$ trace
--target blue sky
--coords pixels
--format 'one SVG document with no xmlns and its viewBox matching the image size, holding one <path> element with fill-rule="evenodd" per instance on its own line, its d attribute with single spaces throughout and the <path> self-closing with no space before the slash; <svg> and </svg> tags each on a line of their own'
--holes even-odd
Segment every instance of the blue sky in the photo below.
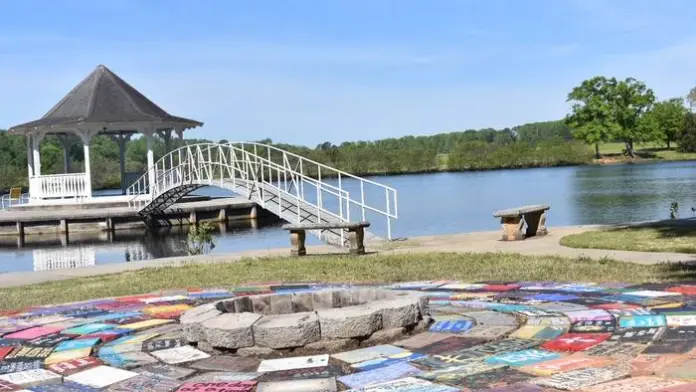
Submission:
<svg viewBox="0 0 696 392">
<path fill-rule="evenodd" d="M 487 127 L 499 128 L 529 122 L 562 118 L 567 111 L 566 94 L 579 81 L 597 75 L 637 78 L 646 82 L 662 98 L 685 95 L 696 81 L 696 26 L 691 19 L 696 12 L 696 2 L 689 0 L 413 0 L 101 0 L 0 0 L 0 128 L 39 118 L 100 63 L 106 65 L 170 113 L 204 121 L 206 125 L 187 134 L 191 137 L 236 140 L 255 140 L 268 137 L 276 141 L 312 145 L 323 141 L 366 140 L 415 134 L 420 135 Z"/>
</svg>

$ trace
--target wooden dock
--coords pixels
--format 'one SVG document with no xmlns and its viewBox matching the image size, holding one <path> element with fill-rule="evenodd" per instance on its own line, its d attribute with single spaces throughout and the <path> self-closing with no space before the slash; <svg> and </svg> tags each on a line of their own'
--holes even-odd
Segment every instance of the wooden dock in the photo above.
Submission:
<svg viewBox="0 0 696 392">
<path fill-rule="evenodd" d="M 52 209 L 29 209 L 13 208 L 12 210 L 0 212 L 0 235 L 17 236 L 21 242 L 25 235 L 62 234 L 71 232 L 86 232 L 113 231 L 121 229 L 131 229 L 146 226 L 137 210 L 127 207 L 106 207 L 98 205 L 91 207 L 81 204 L 77 204 L 72 208 L 68 204 Z M 166 219 L 171 226 L 195 224 L 202 221 L 225 222 L 229 220 L 237 220 L 254 219 L 265 213 L 255 202 L 242 198 L 212 198 L 202 201 L 179 202 L 166 210 Z"/>
</svg>

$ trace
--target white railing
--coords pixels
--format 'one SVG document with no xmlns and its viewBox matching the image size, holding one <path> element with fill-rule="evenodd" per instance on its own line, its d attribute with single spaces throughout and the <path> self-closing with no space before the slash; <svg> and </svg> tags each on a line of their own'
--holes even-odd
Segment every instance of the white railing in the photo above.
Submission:
<svg viewBox="0 0 696 392">
<path fill-rule="evenodd" d="M 29 179 L 30 183 L 30 199 L 36 199 L 63 198 L 78 198 L 89 197 L 87 183 L 87 177 L 85 173 L 71 173 L 67 174 L 48 175 L 34 176 Z"/>
<path fill-rule="evenodd" d="M 251 198 L 260 205 L 286 219 L 289 213 L 294 214 L 294 222 L 306 221 L 308 212 L 319 222 L 328 218 L 345 222 L 353 220 L 367 220 L 367 214 L 375 214 L 386 219 L 386 237 L 391 239 L 391 219 L 398 219 L 397 194 L 395 189 L 376 182 L 361 178 L 275 147 L 257 143 L 237 143 L 221 144 L 206 143 L 186 146 L 172 151 L 156 162 L 154 166 L 128 188 L 127 194 L 132 196 L 130 205 L 141 210 L 151 200 L 170 189 L 186 185 L 209 185 L 233 190 Z M 368 195 L 375 195 L 383 204 L 369 200 Z M 151 172 L 155 180 L 150 188 L 149 179 Z M 287 204 L 292 204 L 294 212 L 288 209 Z"/>
</svg>

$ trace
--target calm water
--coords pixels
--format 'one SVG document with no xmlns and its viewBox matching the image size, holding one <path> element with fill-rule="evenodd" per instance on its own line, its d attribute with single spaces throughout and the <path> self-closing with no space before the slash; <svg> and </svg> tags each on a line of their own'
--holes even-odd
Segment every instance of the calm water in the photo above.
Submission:
<svg viewBox="0 0 696 392">
<path fill-rule="evenodd" d="M 527 204 L 547 203 L 551 205 L 548 221 L 549 226 L 588 224 L 607 224 L 668 218 L 670 202 L 678 202 L 681 208 L 680 217 L 692 216 L 691 206 L 696 206 L 696 162 L 669 162 L 671 163 L 556 168 L 465 173 L 445 173 L 370 178 L 395 188 L 399 193 L 399 219 L 393 224 L 393 236 L 404 237 L 499 229 L 499 222 L 491 216 L 497 210 Z M 72 237 L 67 247 L 61 244 L 60 238 L 48 239 L 30 249 L 17 249 L 13 242 L 0 243 L 0 272 L 27 271 L 123 262 L 185 254 L 186 232 L 185 228 L 159 233 L 145 233 L 141 231 L 122 233 L 118 232 L 112 243 L 104 237 Z M 253 249 L 288 246 L 288 237 L 278 222 L 260 223 L 254 227 L 248 222 L 230 224 L 216 235 L 214 254 Z M 229 192 L 209 187 L 196 193 L 213 196 L 228 196 Z M 375 232 L 380 234 L 385 232 L 385 223 L 368 214 Z M 353 195 L 358 184 L 343 182 Z M 319 244 L 318 240 L 308 235 L 308 244 Z"/>
</svg>

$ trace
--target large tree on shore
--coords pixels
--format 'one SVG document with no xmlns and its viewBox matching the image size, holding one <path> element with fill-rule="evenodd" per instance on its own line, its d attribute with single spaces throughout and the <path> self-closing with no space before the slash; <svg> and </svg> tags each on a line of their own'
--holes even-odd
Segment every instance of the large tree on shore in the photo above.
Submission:
<svg viewBox="0 0 696 392">
<path fill-rule="evenodd" d="M 620 81 L 615 78 L 608 78 L 599 76 L 584 81 L 569 93 L 567 101 L 572 103 L 571 113 L 567 116 L 566 120 L 569 126 L 574 129 L 574 136 L 590 144 L 595 144 L 597 156 L 599 155 L 598 143 L 610 140 L 620 140 L 624 142 L 628 156 L 634 157 L 634 143 L 647 141 L 653 139 L 654 135 L 639 124 L 640 119 L 651 107 L 655 99 L 654 92 L 643 83 L 633 78 L 628 78 Z"/>
<path fill-rule="evenodd" d="M 641 121 L 641 126 L 645 129 L 641 130 L 646 133 L 653 132 L 653 139 L 665 143 L 668 149 L 671 147 L 671 142 L 676 141 L 684 129 L 686 124 L 686 120 L 689 110 L 685 107 L 683 98 L 674 98 L 662 101 L 654 104 L 650 111 L 646 113 Z"/>
</svg>

